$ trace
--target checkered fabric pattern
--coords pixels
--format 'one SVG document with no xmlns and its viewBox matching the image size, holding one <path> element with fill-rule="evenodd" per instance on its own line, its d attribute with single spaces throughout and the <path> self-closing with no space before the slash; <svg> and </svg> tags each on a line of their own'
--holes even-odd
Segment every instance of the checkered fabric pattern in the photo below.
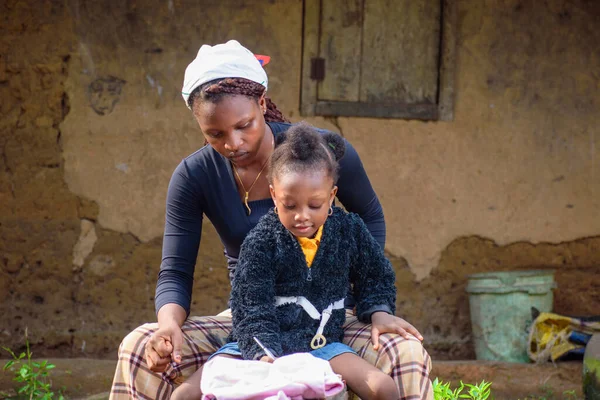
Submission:
<svg viewBox="0 0 600 400">
<path fill-rule="evenodd" d="M 184 341 L 182 351 L 182 362 L 177 365 L 170 365 L 164 373 L 153 373 L 147 366 L 144 356 L 144 348 L 147 341 L 158 326 L 156 323 L 142 325 L 127 336 L 119 346 L 119 357 L 110 396 L 110 400 L 133 399 L 169 399 L 173 390 L 188 377 L 205 363 L 210 355 L 225 344 L 232 327 L 231 317 L 229 310 L 212 317 L 190 317 L 183 326 Z M 401 400 L 433 399 L 432 385 L 428 375 L 431 369 L 431 359 L 417 338 L 406 339 L 396 334 L 385 334 L 380 336 L 381 347 L 379 351 L 374 350 L 371 343 L 370 325 L 359 322 L 351 312 L 347 311 L 346 317 L 344 343 L 350 346 L 363 358 L 393 378 L 397 385 Z"/>
</svg>

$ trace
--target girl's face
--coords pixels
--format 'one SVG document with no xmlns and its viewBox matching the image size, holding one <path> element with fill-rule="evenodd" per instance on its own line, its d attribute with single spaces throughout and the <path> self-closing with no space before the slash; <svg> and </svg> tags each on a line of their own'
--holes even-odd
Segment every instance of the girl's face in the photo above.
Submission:
<svg viewBox="0 0 600 400">
<path fill-rule="evenodd" d="M 271 195 L 276 206 L 279 219 L 284 226 L 294 235 L 298 237 L 313 237 L 326 220 L 338 189 L 333 183 L 333 179 L 324 171 L 316 171 L 311 173 L 284 172 L 273 178 L 273 183 L 270 187 Z"/>
<path fill-rule="evenodd" d="M 196 101 L 193 106 L 193 113 L 208 143 L 219 153 L 230 160 L 238 166 L 246 166 L 254 161 L 265 136 L 266 128 L 264 113 L 266 109 L 266 103 L 263 96 L 258 102 L 248 97 L 241 95 L 226 95 L 216 103 L 205 101 Z"/>
</svg>

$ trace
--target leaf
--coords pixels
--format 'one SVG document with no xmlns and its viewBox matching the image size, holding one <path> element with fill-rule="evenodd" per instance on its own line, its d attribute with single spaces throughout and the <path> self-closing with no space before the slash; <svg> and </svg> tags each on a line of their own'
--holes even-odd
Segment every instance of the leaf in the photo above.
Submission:
<svg viewBox="0 0 600 400">
<path fill-rule="evenodd" d="M 3 346 L 2 349 L 3 349 L 11 354 L 11 355 L 14 359 L 18 359 L 17 358 L 15 354 L 10 348 L 6 347 Z"/>
<path fill-rule="evenodd" d="M 15 360 L 11 360 L 9 361 L 4 365 L 3 370 L 5 370 L 5 371 L 10 368 L 14 365 L 16 361 Z"/>
</svg>

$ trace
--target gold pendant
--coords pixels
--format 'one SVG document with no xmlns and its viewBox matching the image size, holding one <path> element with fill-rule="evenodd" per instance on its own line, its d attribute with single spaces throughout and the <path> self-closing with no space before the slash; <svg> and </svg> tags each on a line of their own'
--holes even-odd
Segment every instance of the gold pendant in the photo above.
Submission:
<svg viewBox="0 0 600 400">
<path fill-rule="evenodd" d="M 249 206 L 248 205 L 248 201 L 249 193 L 247 192 L 245 192 L 244 201 L 244 203 L 246 207 L 248 210 L 248 215 L 252 214 L 251 213 L 251 210 Z"/>
</svg>

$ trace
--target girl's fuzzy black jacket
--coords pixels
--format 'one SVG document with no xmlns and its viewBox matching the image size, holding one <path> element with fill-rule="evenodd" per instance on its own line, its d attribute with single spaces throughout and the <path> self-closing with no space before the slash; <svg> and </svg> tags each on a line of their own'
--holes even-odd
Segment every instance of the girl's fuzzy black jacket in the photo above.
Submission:
<svg viewBox="0 0 600 400">
<path fill-rule="evenodd" d="M 238 265 L 233 283 L 230 302 L 233 319 L 233 329 L 232 340 L 237 341 L 244 359 L 256 359 L 265 354 L 253 339 L 254 335 L 278 356 L 299 352 L 311 351 L 310 343 L 318 328 L 320 322 L 311 318 L 299 305 L 291 304 L 275 307 L 275 296 L 305 296 L 320 312 L 330 304 L 346 297 L 350 281 L 353 285 L 357 302 L 356 310 L 360 320 L 368 323 L 373 310 L 385 310 L 392 314 L 395 312 L 395 274 L 381 247 L 372 236 L 359 216 L 334 207 L 334 212 L 326 221 L 318 250 L 311 267 L 312 280 L 307 280 L 309 268 L 298 241 L 281 223 L 273 210 L 266 214 L 247 236 L 242 245 Z M 323 333 L 329 343 L 342 341 L 345 309 L 338 309 L 333 311 Z"/>
</svg>

